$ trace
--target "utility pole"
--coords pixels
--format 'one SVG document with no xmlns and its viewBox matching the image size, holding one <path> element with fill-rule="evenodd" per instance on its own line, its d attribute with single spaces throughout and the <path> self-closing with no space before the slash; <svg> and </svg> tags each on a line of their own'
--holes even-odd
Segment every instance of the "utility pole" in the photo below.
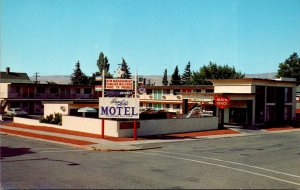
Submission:
<svg viewBox="0 0 300 190">
<path fill-rule="evenodd" d="M 37 74 L 39 73 L 37 71 L 34 76 L 35 77 L 35 81 L 34 81 L 36 85 L 39 81 L 37 79 L 39 78 L 37 77 L 41 77 Z"/>
</svg>

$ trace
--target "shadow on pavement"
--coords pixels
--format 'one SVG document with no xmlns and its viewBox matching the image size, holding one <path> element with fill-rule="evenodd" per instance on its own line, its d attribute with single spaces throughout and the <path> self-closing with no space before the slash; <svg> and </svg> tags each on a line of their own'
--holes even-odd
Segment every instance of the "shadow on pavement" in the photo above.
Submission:
<svg viewBox="0 0 300 190">
<path fill-rule="evenodd" d="M 3 158 L 8 157 L 20 156 L 22 155 L 36 153 L 32 151 L 31 152 L 30 148 L 18 148 L 2 147 L 1 145 L 0 150 L 0 159 L 5 159 Z"/>
</svg>

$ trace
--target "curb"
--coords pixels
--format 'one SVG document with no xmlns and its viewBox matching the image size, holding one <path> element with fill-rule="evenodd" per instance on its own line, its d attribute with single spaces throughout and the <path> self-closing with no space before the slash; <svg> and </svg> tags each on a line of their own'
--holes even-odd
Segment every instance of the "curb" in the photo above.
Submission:
<svg viewBox="0 0 300 190">
<path fill-rule="evenodd" d="M 163 147 L 158 147 L 142 148 L 137 148 L 139 147 L 135 148 L 125 149 L 120 148 L 122 149 L 118 149 L 102 148 L 90 147 L 86 149 L 90 150 L 104 152 L 110 152 L 125 151 L 140 151 L 144 150 L 159 149 Z"/>
</svg>

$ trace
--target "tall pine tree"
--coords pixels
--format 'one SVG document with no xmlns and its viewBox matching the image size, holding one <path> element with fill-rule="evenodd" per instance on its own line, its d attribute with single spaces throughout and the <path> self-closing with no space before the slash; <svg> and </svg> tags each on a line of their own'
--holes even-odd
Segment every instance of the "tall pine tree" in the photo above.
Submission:
<svg viewBox="0 0 300 190">
<path fill-rule="evenodd" d="M 190 85 L 191 83 L 191 73 L 190 66 L 190 62 L 187 63 L 189 64 L 187 64 L 184 72 L 181 78 L 181 81 L 182 85 Z"/>
<path fill-rule="evenodd" d="M 179 72 L 178 65 L 176 65 L 175 69 L 173 75 L 172 73 L 171 81 L 170 85 L 181 85 L 181 78 Z"/>
<path fill-rule="evenodd" d="M 127 64 L 127 63 L 124 58 L 122 58 L 121 69 L 124 73 L 122 77 L 122 78 L 127 79 L 131 79 L 132 76 L 130 70 L 128 69 L 130 69 Z"/>
<path fill-rule="evenodd" d="M 75 65 L 75 68 L 72 75 L 71 76 L 71 84 L 74 85 L 87 85 L 89 82 L 88 77 L 81 71 L 79 59 L 78 61 Z"/>
<path fill-rule="evenodd" d="M 167 69 L 165 69 L 162 80 L 162 84 L 165 86 L 169 86 L 168 85 L 169 81 L 168 83 L 167 73 Z"/>
<path fill-rule="evenodd" d="M 99 57 L 97 61 L 97 65 L 100 73 L 102 74 L 103 68 L 104 68 L 106 73 L 110 72 L 109 71 L 110 65 L 107 58 L 102 51 L 101 53 L 100 51 Z"/>
</svg>

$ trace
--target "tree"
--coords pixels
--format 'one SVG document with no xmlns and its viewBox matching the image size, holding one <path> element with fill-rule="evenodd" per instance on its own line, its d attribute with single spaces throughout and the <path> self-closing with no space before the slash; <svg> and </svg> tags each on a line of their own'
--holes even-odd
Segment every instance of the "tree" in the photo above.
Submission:
<svg viewBox="0 0 300 190">
<path fill-rule="evenodd" d="M 130 69 L 127 64 L 127 63 L 124 58 L 122 58 L 121 69 L 124 73 L 122 77 L 122 78 L 126 79 L 130 79 L 132 76 L 131 77 L 131 72 L 128 70 Z"/>
<path fill-rule="evenodd" d="M 297 53 L 295 51 L 289 58 L 285 60 L 285 62 L 279 64 L 279 68 L 276 77 L 285 77 L 296 78 L 297 81 L 300 82 L 300 59 Z"/>
<path fill-rule="evenodd" d="M 181 81 L 182 85 L 190 85 L 191 83 L 191 73 L 190 66 L 190 62 L 187 63 L 189 64 L 187 64 L 184 72 L 181 78 Z"/>
<path fill-rule="evenodd" d="M 167 69 L 165 69 L 162 80 L 162 84 L 165 86 L 169 86 L 168 85 L 169 81 L 168 83 L 167 73 Z"/>
<path fill-rule="evenodd" d="M 99 71 L 94 73 L 93 73 L 91 77 L 89 77 L 89 85 L 95 85 L 100 83 L 95 81 L 96 76 L 102 76 L 102 72 L 104 67 L 105 69 L 105 78 L 113 78 L 113 77 L 109 72 L 110 65 L 108 60 L 106 56 L 105 56 L 103 52 L 100 52 L 99 57 L 96 63 L 97 66 Z"/>
<path fill-rule="evenodd" d="M 231 79 L 244 78 L 245 75 L 240 72 L 237 72 L 234 67 L 230 67 L 227 65 L 223 66 L 219 66 L 215 63 L 209 62 L 209 64 L 207 66 L 205 65 L 201 67 L 200 68 L 198 72 L 193 72 L 192 77 L 192 84 L 197 85 L 211 85 L 213 84 L 209 81 L 206 80 L 209 79 Z"/>
<path fill-rule="evenodd" d="M 181 85 L 181 78 L 179 72 L 178 65 L 176 65 L 174 72 L 171 77 L 171 81 L 170 85 Z"/>
<path fill-rule="evenodd" d="M 99 57 L 97 61 L 97 65 L 100 73 L 102 74 L 103 68 L 104 68 L 106 73 L 110 72 L 109 71 L 110 64 L 109 63 L 107 58 L 102 51 L 101 53 L 100 51 Z"/>
<path fill-rule="evenodd" d="M 89 82 L 88 77 L 82 72 L 80 68 L 80 63 L 78 59 L 78 62 L 75 64 L 75 68 L 73 74 L 71 76 L 71 84 L 76 85 L 87 85 Z"/>
</svg>

